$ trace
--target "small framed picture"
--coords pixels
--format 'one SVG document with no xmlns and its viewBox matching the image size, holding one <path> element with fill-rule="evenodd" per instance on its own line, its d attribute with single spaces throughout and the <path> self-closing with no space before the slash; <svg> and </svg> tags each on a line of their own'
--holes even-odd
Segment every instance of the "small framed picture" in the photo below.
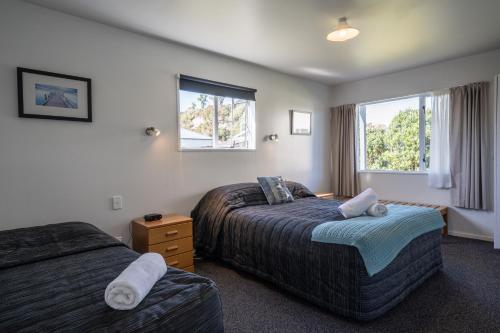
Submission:
<svg viewBox="0 0 500 333">
<path fill-rule="evenodd" d="M 87 78 L 30 69 L 18 67 L 17 72 L 18 94 L 18 117 L 77 121 L 92 122 L 91 97 L 91 79 Z"/>
<path fill-rule="evenodd" d="M 312 119 L 312 112 L 292 110 L 290 110 L 290 119 L 291 135 L 311 135 Z"/>
</svg>

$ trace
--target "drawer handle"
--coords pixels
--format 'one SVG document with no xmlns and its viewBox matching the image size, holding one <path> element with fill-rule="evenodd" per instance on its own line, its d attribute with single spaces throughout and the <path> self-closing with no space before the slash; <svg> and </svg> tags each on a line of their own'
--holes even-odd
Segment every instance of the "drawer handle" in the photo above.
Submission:
<svg viewBox="0 0 500 333">
<path fill-rule="evenodd" d="M 179 263 L 179 261 L 174 261 L 168 264 L 171 266 L 177 266 Z"/>
<path fill-rule="evenodd" d="M 177 250 L 179 247 L 176 245 L 168 247 L 166 249 L 167 253 L 169 251 Z"/>
<path fill-rule="evenodd" d="M 169 236 L 178 234 L 178 230 L 171 230 L 173 231 L 169 231 L 164 235 Z"/>
</svg>

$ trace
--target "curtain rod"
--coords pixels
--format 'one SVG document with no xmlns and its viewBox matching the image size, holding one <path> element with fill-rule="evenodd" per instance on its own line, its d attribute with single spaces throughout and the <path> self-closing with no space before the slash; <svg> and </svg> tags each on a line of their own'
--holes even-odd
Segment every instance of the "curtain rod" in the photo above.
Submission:
<svg viewBox="0 0 500 333">
<path fill-rule="evenodd" d="M 490 81 L 486 81 L 482 80 L 483 81 L 478 81 L 467 83 L 465 83 L 454 85 L 450 87 L 434 89 L 430 91 L 419 92 L 401 96 L 375 100 L 358 102 L 352 103 L 357 106 L 360 105 L 374 104 L 384 102 L 407 98 L 415 97 L 421 95 L 430 95 L 435 92 L 442 92 L 446 90 L 449 90 L 453 88 L 464 86 L 471 84 L 483 82 L 488 82 Z M 339 106 L 341 105 L 336 105 Z"/>
</svg>

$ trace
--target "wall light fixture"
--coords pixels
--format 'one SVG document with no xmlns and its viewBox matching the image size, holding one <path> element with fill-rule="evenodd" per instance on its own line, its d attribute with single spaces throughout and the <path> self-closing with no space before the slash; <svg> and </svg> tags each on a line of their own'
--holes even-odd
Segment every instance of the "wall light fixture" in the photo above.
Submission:
<svg viewBox="0 0 500 333">
<path fill-rule="evenodd" d="M 146 135 L 151 136 L 159 136 L 161 133 L 162 132 L 158 129 L 154 127 L 147 127 L 145 131 Z"/>
<path fill-rule="evenodd" d="M 275 141 L 275 142 L 279 141 L 279 137 L 278 134 L 272 134 L 268 136 L 268 139 L 271 141 Z"/>
</svg>

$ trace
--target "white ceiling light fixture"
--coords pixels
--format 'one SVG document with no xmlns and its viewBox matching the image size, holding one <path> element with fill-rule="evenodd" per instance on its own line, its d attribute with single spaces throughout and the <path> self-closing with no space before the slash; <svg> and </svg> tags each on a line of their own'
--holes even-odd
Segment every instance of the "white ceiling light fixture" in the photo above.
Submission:
<svg viewBox="0 0 500 333">
<path fill-rule="evenodd" d="M 346 17 L 342 17 L 338 19 L 338 21 L 337 25 L 335 29 L 335 30 L 327 35 L 327 40 L 334 42 L 342 42 L 354 38 L 358 35 L 360 31 L 357 29 L 350 26 L 347 22 L 347 18 Z"/>
</svg>

